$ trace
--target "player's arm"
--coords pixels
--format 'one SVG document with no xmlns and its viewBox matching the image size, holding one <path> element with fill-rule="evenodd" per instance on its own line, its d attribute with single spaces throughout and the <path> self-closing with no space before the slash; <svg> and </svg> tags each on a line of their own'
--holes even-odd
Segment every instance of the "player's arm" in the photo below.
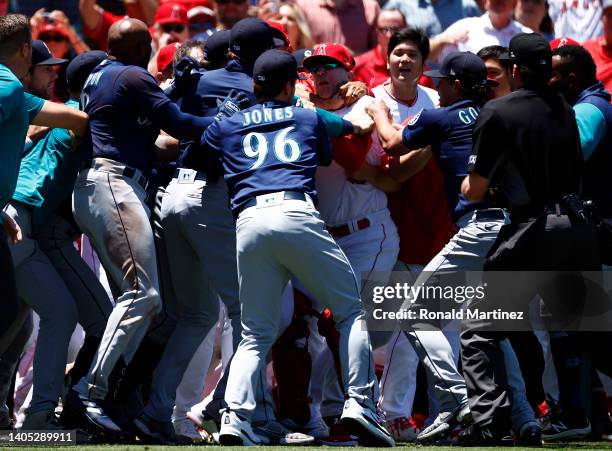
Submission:
<svg viewBox="0 0 612 451">
<path fill-rule="evenodd" d="M 397 157 L 392 157 L 389 162 L 389 170 L 391 175 L 397 183 L 402 183 L 410 179 L 424 168 L 432 156 L 431 146 L 428 146 L 424 148 L 411 151 L 404 155 Z"/>
<path fill-rule="evenodd" d="M 156 162 L 161 163 L 167 163 L 171 162 L 176 161 L 179 156 L 180 152 L 180 146 L 178 140 L 166 134 L 160 134 L 156 140 L 155 145 Z"/>
<path fill-rule="evenodd" d="M 87 114 L 75 108 L 60 104 L 48 101 L 44 101 L 42 107 L 30 122 L 34 125 L 45 126 L 53 128 L 63 128 L 73 131 L 76 136 L 84 136 L 87 130 L 88 118 Z"/>
<path fill-rule="evenodd" d="M 133 68 L 125 71 L 122 75 L 122 84 L 118 87 L 119 95 L 125 95 L 140 107 L 156 126 L 162 129 L 170 135 L 179 139 L 192 139 L 199 138 L 207 127 L 214 121 L 214 117 L 200 117 L 181 112 L 177 105 L 170 100 L 159 87 L 152 76 L 144 71 Z"/>
<path fill-rule="evenodd" d="M 468 165 L 468 174 L 462 182 L 461 193 L 471 202 L 480 201 L 487 193 L 492 178 L 506 162 L 506 130 L 501 120 L 495 111 L 485 106 L 481 111 L 474 127 L 473 136 L 473 148 Z"/>
<path fill-rule="evenodd" d="M 579 133 L 582 152 L 585 161 L 589 159 L 599 144 L 606 134 L 606 122 L 602 112 L 595 105 L 586 103 L 579 103 L 573 107 L 575 113 L 577 125 Z"/>
<path fill-rule="evenodd" d="M 386 104 L 381 100 L 378 99 L 366 106 L 366 111 L 374 121 L 381 145 L 388 155 L 396 156 L 406 153 L 408 150 L 404 145 L 402 137 L 402 130 L 396 128 L 390 115 L 390 111 Z"/>
<path fill-rule="evenodd" d="M 351 174 L 349 174 L 352 179 L 363 181 L 366 181 L 377 188 L 385 192 L 389 193 L 398 191 L 401 186 L 391 174 L 388 168 L 384 166 L 375 166 L 365 161 L 358 170 Z"/>
</svg>

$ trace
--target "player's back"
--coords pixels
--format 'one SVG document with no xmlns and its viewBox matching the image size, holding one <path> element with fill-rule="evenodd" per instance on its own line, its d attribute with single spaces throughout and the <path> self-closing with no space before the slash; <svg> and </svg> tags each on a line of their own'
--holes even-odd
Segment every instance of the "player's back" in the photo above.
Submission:
<svg viewBox="0 0 612 451">
<path fill-rule="evenodd" d="M 246 202 L 258 195 L 282 191 L 298 191 L 306 193 L 315 199 L 314 177 L 317 166 L 329 164 L 331 160 L 331 147 L 324 126 L 314 111 L 296 107 L 288 103 L 276 101 L 269 101 L 251 107 L 235 114 L 229 118 L 213 124 L 203 136 L 202 145 L 213 149 L 221 153 L 227 181 L 232 198 L 232 208 L 235 212 Z"/>
<path fill-rule="evenodd" d="M 81 101 L 84 110 L 89 116 L 93 157 L 109 158 L 148 172 L 154 158 L 153 145 L 159 133 L 159 128 L 155 127 L 146 111 L 149 106 L 157 106 L 169 101 L 157 86 L 152 76 L 144 69 L 138 66 L 126 65 L 116 61 L 105 60 L 93 70 L 86 82 L 81 95 Z M 149 97 L 145 103 L 144 97 Z"/>
</svg>

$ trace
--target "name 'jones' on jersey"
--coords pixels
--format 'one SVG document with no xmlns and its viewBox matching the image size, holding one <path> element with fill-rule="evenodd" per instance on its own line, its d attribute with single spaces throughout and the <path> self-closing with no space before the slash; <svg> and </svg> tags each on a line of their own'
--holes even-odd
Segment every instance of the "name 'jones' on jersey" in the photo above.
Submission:
<svg viewBox="0 0 612 451">
<path fill-rule="evenodd" d="M 293 112 L 292 107 L 278 108 L 273 109 L 264 107 L 261 111 L 259 110 L 247 111 L 243 112 L 243 126 L 258 125 L 262 123 L 270 123 L 289 119 L 293 118 Z"/>
</svg>

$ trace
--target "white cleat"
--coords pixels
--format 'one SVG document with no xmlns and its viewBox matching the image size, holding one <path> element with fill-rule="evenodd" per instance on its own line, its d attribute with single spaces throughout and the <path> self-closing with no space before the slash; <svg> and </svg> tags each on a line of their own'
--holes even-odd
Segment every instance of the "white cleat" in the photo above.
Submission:
<svg viewBox="0 0 612 451">
<path fill-rule="evenodd" d="M 221 445 L 228 446 L 254 446 L 261 445 L 262 441 L 260 439 L 254 432 L 249 422 L 240 418 L 236 413 L 228 410 L 227 410 L 222 414 L 221 429 L 219 433 L 219 441 Z"/>
<path fill-rule="evenodd" d="M 356 400 L 349 398 L 345 403 L 340 423 L 352 433 L 358 437 L 360 445 L 368 446 L 391 447 L 395 446 L 395 441 L 389 432 L 384 427 L 378 415 L 374 410 L 363 407 Z"/>
</svg>

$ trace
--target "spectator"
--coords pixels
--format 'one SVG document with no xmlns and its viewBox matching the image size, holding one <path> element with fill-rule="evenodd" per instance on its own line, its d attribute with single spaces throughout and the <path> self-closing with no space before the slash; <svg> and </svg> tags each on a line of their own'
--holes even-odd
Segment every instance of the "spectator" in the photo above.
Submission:
<svg viewBox="0 0 612 451">
<path fill-rule="evenodd" d="M 374 0 L 296 0 L 296 4 L 303 12 L 309 25 L 315 43 L 323 43 L 330 42 L 342 44 L 350 49 L 356 56 L 374 48 L 376 41 L 376 20 L 380 10 L 378 3 Z"/>
<path fill-rule="evenodd" d="M 38 39 L 42 41 L 46 44 L 54 58 L 70 58 L 75 55 L 71 53 L 73 49 L 76 55 L 90 49 L 83 41 L 72 25 L 64 12 L 59 10 L 55 10 L 50 13 L 46 13 L 44 9 L 40 9 L 30 18 L 30 23 L 33 39 Z"/>
<path fill-rule="evenodd" d="M 506 57 L 508 50 L 506 47 L 498 46 L 488 46 L 481 49 L 477 54 L 484 62 L 487 70 L 487 78 L 490 82 L 491 98 L 498 98 L 512 93 L 511 82 L 511 77 L 512 65 Z"/>
<path fill-rule="evenodd" d="M 298 50 L 308 48 L 312 48 L 314 44 L 311 35 L 310 28 L 302 11 L 296 6 L 290 3 L 281 3 L 278 10 L 278 13 L 271 18 L 282 24 L 285 29 L 293 50 Z"/>
<path fill-rule="evenodd" d="M 477 3 L 473 0 L 450 1 L 428 0 L 423 1 L 419 0 L 390 0 L 385 4 L 384 9 L 399 9 L 405 18 L 408 18 L 408 26 L 420 29 L 424 31 L 427 37 L 432 37 L 440 34 L 456 21 L 468 17 L 480 16 L 482 12 Z"/>
<path fill-rule="evenodd" d="M 16 11 L 29 17 L 35 16 L 38 12 L 46 10 L 55 10 L 64 12 L 68 17 L 69 21 L 72 23 L 78 23 L 79 18 L 75 8 L 76 4 L 76 0 L 16 0 L 14 3 L 16 5 Z M 9 0 L 9 4 L 13 3 Z"/>
<path fill-rule="evenodd" d="M 554 27 L 551 19 L 548 13 L 548 4 L 546 0 L 518 0 L 514 11 L 515 19 L 520 23 L 536 32 L 543 34 L 550 42 L 554 37 Z"/>
<path fill-rule="evenodd" d="M 559 37 L 564 36 L 575 40 L 581 42 L 598 37 L 602 32 L 601 20 L 603 8 L 601 0 L 549 0 L 549 13 L 554 25 L 554 34 Z"/>
<path fill-rule="evenodd" d="M 247 17 L 248 17 L 249 3 L 247 0 L 215 0 L 214 6 L 217 18 L 217 25 L 219 29 L 231 29 L 235 23 Z"/>
<path fill-rule="evenodd" d="M 182 43 L 189 39 L 189 20 L 187 14 L 187 8 L 180 3 L 170 2 L 161 4 L 155 15 L 152 35 L 154 47 L 158 49 L 175 42 Z"/>
<path fill-rule="evenodd" d="M 108 51 L 107 38 L 108 30 L 112 24 L 124 16 L 118 16 L 110 12 L 105 10 L 94 0 L 79 0 L 79 10 L 83 27 L 83 33 L 88 42 L 93 48 Z"/>
<path fill-rule="evenodd" d="M 444 32 L 431 40 L 431 46 L 430 59 L 439 61 L 443 59 L 445 55 L 456 50 L 477 53 L 481 48 L 491 45 L 498 45 L 507 46 L 512 37 L 521 32 L 530 33 L 532 30 L 512 19 L 516 0 L 485 0 L 485 7 L 486 11 L 482 16 L 462 19 L 452 25 Z"/>
<path fill-rule="evenodd" d="M 584 42 L 583 45 L 589 52 L 593 58 L 597 67 L 597 79 L 601 81 L 606 89 L 612 93 L 612 0 L 603 0 L 602 6 L 603 10 L 602 17 L 602 23 L 603 35 L 591 40 Z"/>
<path fill-rule="evenodd" d="M 194 39 L 205 40 L 214 32 L 216 25 L 216 15 L 213 8 L 212 0 L 205 0 L 200 4 L 190 8 L 187 14 L 189 21 L 189 28 L 190 34 Z"/>
</svg>

